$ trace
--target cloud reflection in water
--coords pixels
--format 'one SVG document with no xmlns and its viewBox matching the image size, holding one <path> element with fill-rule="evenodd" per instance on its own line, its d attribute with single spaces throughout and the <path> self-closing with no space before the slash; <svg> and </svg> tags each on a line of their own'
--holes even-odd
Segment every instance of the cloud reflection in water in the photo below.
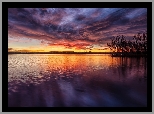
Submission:
<svg viewBox="0 0 154 114">
<path fill-rule="evenodd" d="M 17 107 L 15 106 L 24 107 L 60 107 L 58 106 L 67 107 L 90 107 L 88 106 L 97 107 L 138 107 L 147 105 L 147 83 L 146 79 L 147 75 L 146 60 L 145 58 L 113 58 L 108 55 L 40 55 L 36 54 L 32 55 L 21 55 L 9 55 L 8 70 L 8 105 L 11 107 Z"/>
</svg>

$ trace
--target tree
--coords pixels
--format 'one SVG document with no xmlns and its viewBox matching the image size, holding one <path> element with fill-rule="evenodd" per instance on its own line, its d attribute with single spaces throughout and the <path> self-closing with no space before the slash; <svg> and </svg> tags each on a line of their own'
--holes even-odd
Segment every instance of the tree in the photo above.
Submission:
<svg viewBox="0 0 154 114">
<path fill-rule="evenodd" d="M 115 37 L 111 38 L 111 43 L 107 43 L 107 46 L 114 52 L 133 52 L 142 53 L 146 53 L 147 51 L 147 32 L 143 33 L 139 33 L 135 35 L 134 36 L 132 41 L 128 40 L 128 41 L 126 40 L 124 35 L 119 35 Z"/>
</svg>

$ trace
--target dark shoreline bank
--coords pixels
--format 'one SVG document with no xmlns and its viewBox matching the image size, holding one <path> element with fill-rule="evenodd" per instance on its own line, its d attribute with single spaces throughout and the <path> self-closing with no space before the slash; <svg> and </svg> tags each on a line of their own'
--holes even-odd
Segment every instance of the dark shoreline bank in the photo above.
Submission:
<svg viewBox="0 0 154 114">
<path fill-rule="evenodd" d="M 124 53 L 120 52 L 8 52 L 8 54 L 111 54 L 112 57 L 147 57 L 147 53 L 126 53 L 122 52 Z"/>
<path fill-rule="evenodd" d="M 8 52 L 8 54 L 112 54 L 112 52 Z"/>
</svg>

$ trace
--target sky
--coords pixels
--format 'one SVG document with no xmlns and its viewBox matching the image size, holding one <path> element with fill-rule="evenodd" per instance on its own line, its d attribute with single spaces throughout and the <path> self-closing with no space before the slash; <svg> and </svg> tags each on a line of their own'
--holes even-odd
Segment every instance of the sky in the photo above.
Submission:
<svg viewBox="0 0 154 114">
<path fill-rule="evenodd" d="M 107 43 L 111 42 L 111 39 L 113 36 L 122 35 L 126 36 L 126 39 L 132 39 L 135 34 L 145 32 L 147 29 L 147 8 L 9 8 L 8 11 L 8 51 L 46 51 L 44 52 L 53 51 L 79 51 L 86 52 L 84 51 L 101 52 L 110 52 L 109 48 L 107 47 Z"/>
</svg>

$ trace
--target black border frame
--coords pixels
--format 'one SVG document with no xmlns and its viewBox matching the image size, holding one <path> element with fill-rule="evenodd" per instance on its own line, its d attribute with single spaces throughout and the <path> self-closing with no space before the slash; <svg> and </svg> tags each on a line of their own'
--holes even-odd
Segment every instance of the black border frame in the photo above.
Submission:
<svg viewBox="0 0 154 114">
<path fill-rule="evenodd" d="M 2 108 L 2 112 L 152 112 L 152 2 L 90 2 L 86 3 L 82 2 L 74 2 L 70 3 L 66 2 L 2 2 L 2 59 Z M 147 33 L 149 38 L 148 41 L 148 48 L 147 75 L 148 75 L 147 80 L 147 92 L 148 90 L 147 97 L 147 107 L 94 107 L 49 107 L 32 107 L 8 107 L 8 81 L 8 76 L 7 78 L 8 72 L 8 26 L 7 28 L 8 22 L 8 8 L 19 8 L 26 7 L 26 8 L 30 7 L 34 7 L 34 3 L 36 8 L 37 7 L 57 7 L 57 6 L 61 7 L 62 6 L 58 4 L 62 4 L 65 7 L 70 7 L 75 6 L 73 7 L 78 7 L 87 8 L 85 7 L 92 8 L 96 7 L 101 8 L 106 8 L 104 7 L 111 8 L 119 7 L 122 8 L 147 8 Z"/>
</svg>

